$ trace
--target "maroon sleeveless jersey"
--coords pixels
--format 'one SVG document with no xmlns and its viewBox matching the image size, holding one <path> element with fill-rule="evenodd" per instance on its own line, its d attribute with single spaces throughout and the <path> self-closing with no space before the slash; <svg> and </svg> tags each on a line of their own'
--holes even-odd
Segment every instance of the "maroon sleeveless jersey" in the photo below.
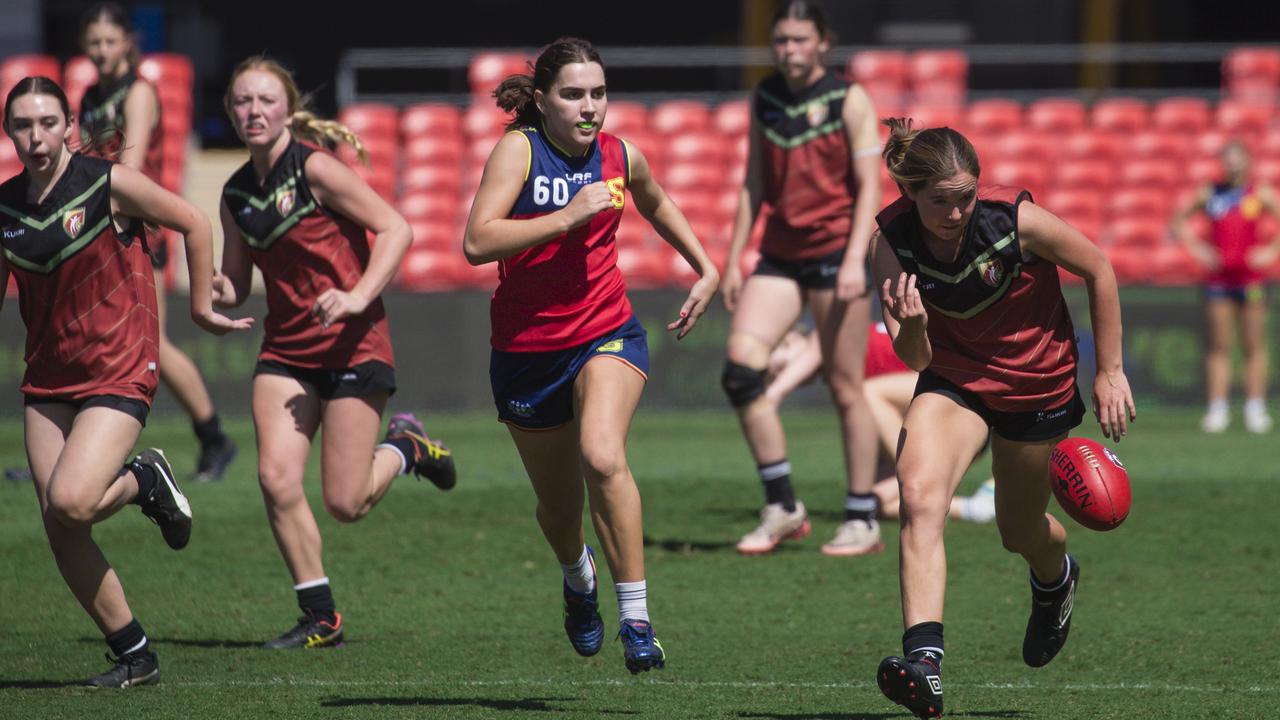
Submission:
<svg viewBox="0 0 1280 720">
<path fill-rule="evenodd" d="M 913 202 L 903 196 L 876 216 L 879 227 L 905 272 L 917 275 L 917 286 L 929 312 L 927 333 L 933 353 L 929 370 L 959 386 L 976 393 L 993 411 L 1018 412 L 1050 409 L 1070 401 L 1075 385 L 1078 356 L 1073 327 L 1060 286 L 1056 265 L 1022 250 L 1017 230 L 1017 214 L 1020 203 L 1032 200 L 1028 191 L 1013 188 L 983 187 L 964 235 L 960 254 L 952 263 L 936 259 L 925 244 L 922 226 Z"/>
<path fill-rule="evenodd" d="M 761 253 L 786 260 L 797 260 L 830 255 L 848 244 L 858 184 L 852 165 L 851 152 L 842 113 L 848 87 L 836 74 L 828 72 L 812 85 L 793 94 L 779 74 L 767 78 L 757 88 L 753 103 L 753 120 L 762 138 L 765 225 Z"/>
<path fill-rule="evenodd" d="M 124 139 L 125 125 L 124 107 L 127 96 L 135 83 L 150 84 L 140 77 L 133 69 L 117 80 L 109 81 L 101 79 L 87 90 L 82 100 L 79 116 L 81 131 L 82 148 L 88 154 L 118 161 Z M 160 125 L 160 109 L 157 96 L 157 124 L 151 133 L 142 171 L 149 178 L 158 184 L 162 182 L 163 156 L 162 129 Z"/>
<path fill-rule="evenodd" d="M 225 184 L 222 196 L 248 248 L 253 262 L 261 269 L 265 281 L 268 310 L 259 358 L 306 368 L 343 369 L 374 360 L 394 366 L 387 316 L 382 301 L 376 297 L 361 315 L 346 318 L 326 328 L 310 313 L 319 295 L 332 288 L 349 291 L 360 281 L 372 253 L 365 229 L 347 217 L 321 206 L 309 189 L 305 169 L 306 159 L 319 148 L 293 140 L 271 169 L 263 182 L 258 182 L 251 162 L 247 162 Z"/>
<path fill-rule="evenodd" d="M 67 168 L 41 204 L 27 202 L 29 177 L 26 171 L 0 185 L 0 243 L 18 289 L 20 313 L 27 328 L 25 355 L 27 367 L 20 390 L 29 397 L 74 401 L 97 395 L 117 395 L 150 404 L 157 387 L 158 342 L 159 330 L 153 274 L 145 248 L 135 232 L 116 233 L 111 210 L 111 162 L 74 153 Z"/>
</svg>

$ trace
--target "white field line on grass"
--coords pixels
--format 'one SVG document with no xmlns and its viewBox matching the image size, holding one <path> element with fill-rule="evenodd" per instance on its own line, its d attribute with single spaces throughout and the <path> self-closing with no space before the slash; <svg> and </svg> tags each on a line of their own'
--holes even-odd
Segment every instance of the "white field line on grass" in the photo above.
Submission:
<svg viewBox="0 0 1280 720">
<path fill-rule="evenodd" d="M 809 683 L 805 682 L 640 680 L 631 681 L 612 679 L 587 680 L 523 679 L 497 680 L 457 680 L 435 679 L 409 680 L 330 680 L 310 678 L 296 679 L 278 677 L 264 680 L 182 681 L 165 683 L 182 687 L 404 687 L 539 687 L 558 688 L 603 686 L 608 687 L 627 687 L 639 685 L 685 688 L 772 689 L 814 689 L 863 690 L 875 688 L 874 683 Z M 1063 684 L 1003 683 L 962 683 L 948 682 L 947 687 L 952 689 L 1062 691 L 1135 691 L 1168 692 L 1280 694 L 1280 686 L 1254 686 L 1227 688 L 1193 685 L 1153 683 L 1067 683 Z"/>
</svg>

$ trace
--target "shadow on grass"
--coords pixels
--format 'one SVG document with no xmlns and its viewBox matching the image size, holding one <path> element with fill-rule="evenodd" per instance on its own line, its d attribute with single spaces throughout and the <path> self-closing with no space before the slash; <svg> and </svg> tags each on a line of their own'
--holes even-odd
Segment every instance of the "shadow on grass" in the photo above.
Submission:
<svg viewBox="0 0 1280 720">
<path fill-rule="evenodd" d="M 321 701 L 321 707 L 341 708 L 368 706 L 415 707 L 479 707 L 491 710 L 560 713 L 564 709 L 551 706 L 548 702 L 571 702 L 570 698 L 536 698 L 514 699 L 409 697 L 374 697 L 370 698 L 337 698 Z"/>
<path fill-rule="evenodd" d="M 260 640 L 201 639 L 151 637 L 147 640 L 152 644 L 158 646 L 168 645 L 212 649 L 233 649 L 260 648 L 264 642 Z M 83 643 L 102 644 L 102 638 L 82 638 L 78 640 Z"/>
<path fill-rule="evenodd" d="M 763 720 L 890 720 L 899 717 L 915 717 L 909 712 L 873 712 L 869 715 L 864 712 L 797 712 L 749 712 L 739 712 L 738 717 L 758 717 Z M 1020 710 L 968 710 L 959 712 L 947 712 L 946 717 L 1023 717 L 1028 713 Z"/>
<path fill-rule="evenodd" d="M 0 690 L 11 689 L 29 690 L 48 689 L 53 689 L 77 686 L 79 683 L 75 681 L 57 680 L 47 680 L 36 679 L 32 680 L 0 680 Z"/>
<path fill-rule="evenodd" d="M 645 535 L 643 542 L 645 548 L 658 549 L 668 552 L 678 553 L 709 552 L 718 552 L 735 548 L 735 543 L 728 541 L 702 541 L 675 539 L 657 539 Z"/>
</svg>

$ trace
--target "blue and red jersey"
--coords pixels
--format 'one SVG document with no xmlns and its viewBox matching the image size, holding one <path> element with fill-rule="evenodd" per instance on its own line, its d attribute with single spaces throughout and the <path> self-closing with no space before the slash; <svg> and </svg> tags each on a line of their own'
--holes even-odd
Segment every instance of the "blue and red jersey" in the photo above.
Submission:
<svg viewBox="0 0 1280 720">
<path fill-rule="evenodd" d="M 630 173 L 628 151 L 622 139 L 603 133 L 581 154 L 574 155 L 556 146 L 542 128 L 525 127 L 512 131 L 522 134 L 529 144 L 529 158 L 524 185 L 508 217 L 512 219 L 532 219 L 563 209 L 584 186 L 604 181 L 613 195 L 613 207 L 595 215 L 586 223 L 499 262 L 499 282 L 491 303 L 492 348 L 510 352 L 540 352 L 566 349 L 593 340 L 622 326 L 633 314 L 617 264 L 615 234 L 621 220 Z"/>
<path fill-rule="evenodd" d="M 1204 209 L 1211 221 L 1210 242 L 1219 253 L 1220 265 L 1208 279 L 1209 283 L 1239 287 L 1263 281 L 1263 274 L 1248 265 L 1247 258 L 1250 250 L 1259 244 L 1258 222 L 1262 214 L 1263 206 L 1252 186 L 1236 187 L 1220 185 L 1214 187 Z"/>
</svg>

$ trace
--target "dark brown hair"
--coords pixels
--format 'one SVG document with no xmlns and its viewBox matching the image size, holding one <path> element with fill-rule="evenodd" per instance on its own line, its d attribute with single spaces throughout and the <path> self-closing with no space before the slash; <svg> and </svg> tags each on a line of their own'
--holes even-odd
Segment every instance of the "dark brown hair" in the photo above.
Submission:
<svg viewBox="0 0 1280 720">
<path fill-rule="evenodd" d="M 780 5 L 771 18 L 770 27 L 774 27 L 782 20 L 789 19 L 812 22 L 820 39 L 834 41 L 834 35 L 831 31 L 822 5 L 816 0 L 787 0 Z"/>
<path fill-rule="evenodd" d="M 914 128 L 910 118 L 890 118 L 881 122 L 890 128 L 890 136 L 883 149 L 883 156 L 890 175 L 903 191 L 918 192 L 928 184 L 949 178 L 960 172 L 969 172 L 976 180 L 980 174 L 980 164 L 974 147 L 962 134 L 948 127 L 922 129 Z"/>
<path fill-rule="evenodd" d="M 588 40 L 572 37 L 563 37 L 544 47 L 531 67 L 532 74 L 512 75 L 503 80 L 492 93 L 498 107 L 515 116 L 511 127 L 539 124 L 542 116 L 534 101 L 534 91 L 538 90 L 547 93 L 563 67 L 569 64 L 594 62 L 605 68 L 600 55 Z"/>
</svg>

